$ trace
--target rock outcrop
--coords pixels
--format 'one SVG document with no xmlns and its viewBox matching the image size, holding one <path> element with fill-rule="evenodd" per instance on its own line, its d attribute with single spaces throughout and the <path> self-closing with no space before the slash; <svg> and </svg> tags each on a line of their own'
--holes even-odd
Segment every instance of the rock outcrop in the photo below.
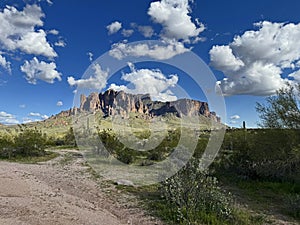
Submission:
<svg viewBox="0 0 300 225">
<path fill-rule="evenodd" d="M 80 98 L 81 102 L 80 107 L 80 111 L 85 111 L 94 112 L 100 110 L 102 111 L 105 117 L 116 115 L 120 115 L 125 118 L 129 116 L 131 112 L 132 113 L 136 113 L 146 117 L 160 116 L 164 116 L 170 114 L 177 116 L 177 117 L 202 115 L 206 117 L 214 119 L 216 121 L 220 122 L 220 118 L 216 116 L 216 113 L 210 112 L 209 108 L 208 103 L 194 100 L 186 99 L 182 99 L 175 101 L 171 102 L 167 102 L 153 101 L 152 100 L 149 94 L 141 95 L 135 95 L 126 93 L 123 91 L 118 92 L 110 89 L 103 93 L 92 93 L 87 97 L 82 94 Z"/>
</svg>

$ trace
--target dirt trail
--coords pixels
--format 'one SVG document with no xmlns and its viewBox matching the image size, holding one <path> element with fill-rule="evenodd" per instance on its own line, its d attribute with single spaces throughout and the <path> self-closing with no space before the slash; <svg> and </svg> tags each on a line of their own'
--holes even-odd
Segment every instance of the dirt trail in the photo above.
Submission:
<svg viewBox="0 0 300 225">
<path fill-rule="evenodd" d="M 147 215 L 133 203 L 120 193 L 118 197 L 110 198 L 108 192 L 112 195 L 118 192 L 103 182 L 95 181 L 88 170 L 89 168 L 84 166 L 84 159 L 75 151 L 64 151 L 62 155 L 56 159 L 46 163 L 36 164 L 20 164 L 16 163 L 0 162 L 0 225 L 105 225 L 130 224 L 162 224 L 162 223 Z"/>
</svg>

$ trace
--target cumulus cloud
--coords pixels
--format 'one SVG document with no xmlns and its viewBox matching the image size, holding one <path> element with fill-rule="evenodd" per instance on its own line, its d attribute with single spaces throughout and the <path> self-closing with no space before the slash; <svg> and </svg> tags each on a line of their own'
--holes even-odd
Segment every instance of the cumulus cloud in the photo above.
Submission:
<svg viewBox="0 0 300 225">
<path fill-rule="evenodd" d="M 58 56 L 54 50 L 48 42 L 46 38 L 46 33 L 44 30 L 40 29 L 36 31 L 36 27 L 40 27 L 44 25 L 42 19 L 45 16 L 40 7 L 34 4 L 35 5 L 26 5 L 22 11 L 18 11 L 15 7 L 11 6 L 7 6 L 0 14 L 0 42 L 3 50 L 12 51 L 19 50 L 23 52 L 28 54 L 41 55 L 51 58 Z"/>
<path fill-rule="evenodd" d="M 86 79 L 81 79 L 77 80 L 76 81 L 74 77 L 68 77 L 67 80 L 70 86 L 77 86 L 77 88 L 86 89 L 94 89 L 101 90 L 106 87 L 107 83 L 107 79 L 109 74 L 109 71 L 108 70 L 104 71 L 99 64 L 94 64 L 93 67 L 94 73 L 90 77 Z"/>
<path fill-rule="evenodd" d="M 111 84 L 109 88 L 119 91 L 124 91 L 128 93 L 137 94 L 150 94 L 153 100 L 164 101 L 173 101 L 177 100 L 177 98 L 170 89 L 171 87 L 175 87 L 178 82 L 178 76 L 174 74 L 169 76 L 168 78 L 158 69 L 154 69 L 152 70 L 148 69 L 144 69 L 136 70 L 133 64 L 129 63 L 129 68 L 130 66 L 131 72 L 129 73 L 123 74 L 121 79 L 129 83 L 129 86 L 122 85 L 120 86 L 115 84 Z"/>
<path fill-rule="evenodd" d="M 138 26 L 138 30 L 144 37 L 149 38 L 153 36 L 154 34 L 154 29 L 150 26 Z"/>
<path fill-rule="evenodd" d="M 294 79 L 295 81 L 300 83 L 300 70 L 298 70 L 294 72 L 290 74 L 289 73 L 289 77 Z"/>
<path fill-rule="evenodd" d="M 228 46 L 212 46 L 214 47 L 210 50 L 211 64 L 212 66 L 226 73 L 227 72 L 235 72 L 239 70 L 240 70 L 240 68 L 244 66 L 244 62 L 238 58 L 233 54 L 232 49 Z"/>
<path fill-rule="evenodd" d="M 15 115 L 7 113 L 8 112 L 1 111 L 0 114 L 0 122 L 1 124 L 10 125 L 19 124 L 19 121 L 17 120 Z"/>
<path fill-rule="evenodd" d="M 109 36 L 110 35 L 118 32 L 122 27 L 122 23 L 121 23 L 117 21 L 113 22 L 109 25 L 106 27 L 108 31 Z"/>
<path fill-rule="evenodd" d="M 177 55 L 190 51 L 190 49 L 186 48 L 183 43 L 175 41 L 163 41 L 164 45 L 150 45 L 146 43 L 142 43 L 133 45 L 131 45 L 124 43 L 117 43 L 112 46 L 112 48 L 109 53 L 111 56 L 120 60 L 128 56 L 132 56 L 139 57 L 145 56 L 150 57 L 154 59 L 161 60 L 169 59 Z"/>
<path fill-rule="evenodd" d="M 191 45 L 204 40 L 204 39 L 198 36 L 205 30 L 205 26 L 197 18 L 193 20 L 190 15 L 191 11 L 189 4 L 193 0 L 163 0 L 159 1 L 151 2 L 148 12 L 153 22 L 160 24 L 162 27 L 160 34 L 160 40 L 165 44 L 161 45 L 153 45 L 145 43 L 143 44 L 129 45 L 123 42 L 113 44 L 110 53 L 110 55 L 118 59 L 123 59 L 128 56 L 140 57 L 145 56 L 160 60 L 170 59 L 171 58 L 191 50 L 191 48 L 187 48 L 186 45 Z M 130 25 L 134 30 L 138 30 L 144 37 L 149 38 L 155 34 L 154 29 L 150 26 L 141 26 L 135 23 L 131 23 Z M 121 29 L 120 23 L 116 29 Z"/>
<path fill-rule="evenodd" d="M 131 35 L 135 32 L 134 31 L 133 29 L 124 29 L 122 30 L 122 34 L 124 37 L 128 37 L 133 36 Z"/>
<path fill-rule="evenodd" d="M 46 82 L 49 83 L 54 83 L 55 79 L 61 81 L 61 73 L 60 73 L 56 70 L 56 66 L 55 62 L 47 63 L 43 61 L 40 62 L 35 56 L 31 61 L 25 61 L 24 65 L 21 66 L 21 71 L 25 73 L 28 83 L 35 84 L 37 83 L 37 80 L 41 80 Z"/>
<path fill-rule="evenodd" d="M 39 31 L 35 32 L 29 32 L 22 36 L 20 40 L 16 43 L 17 48 L 18 48 L 22 51 L 28 54 L 41 55 L 51 58 L 55 57 L 58 55 L 57 54 L 47 41 L 46 39 L 46 35 L 45 31 L 40 29 Z"/>
<path fill-rule="evenodd" d="M 11 63 L 7 61 L 5 57 L 3 57 L 0 53 L 0 66 L 7 70 L 10 74 L 11 72 Z"/>
<path fill-rule="evenodd" d="M 59 106 L 57 107 L 63 106 L 63 102 L 62 101 L 58 101 L 56 105 Z"/>
<path fill-rule="evenodd" d="M 285 69 L 291 70 L 289 77 L 298 80 L 300 72 L 298 72 L 300 68 L 299 62 L 300 60 L 300 41 L 300 24 L 288 23 L 275 23 L 264 21 L 254 25 L 259 29 L 247 31 L 242 35 L 234 38 L 233 42 L 226 46 L 214 46 L 210 51 L 211 65 L 225 74 L 226 78 L 217 83 L 220 87 L 224 95 L 248 94 L 253 95 L 272 95 L 279 89 L 285 86 L 286 82 L 293 82 L 282 76 Z"/>
<path fill-rule="evenodd" d="M 189 0 L 163 0 L 157 1 L 151 3 L 148 10 L 148 14 L 154 22 L 162 25 L 161 37 L 171 39 L 182 40 L 186 42 L 190 42 L 192 37 L 192 39 L 198 37 L 200 33 L 205 30 L 205 26 L 196 19 L 194 23 L 190 15 L 191 10 L 189 4 Z"/>
</svg>

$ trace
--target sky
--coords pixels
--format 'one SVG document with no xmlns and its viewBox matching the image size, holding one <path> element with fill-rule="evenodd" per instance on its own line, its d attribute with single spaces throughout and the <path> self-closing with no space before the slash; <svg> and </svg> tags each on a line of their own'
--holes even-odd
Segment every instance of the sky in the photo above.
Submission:
<svg viewBox="0 0 300 225">
<path fill-rule="evenodd" d="M 197 55 L 211 71 L 216 81 L 210 89 L 217 90 L 220 96 L 224 96 L 227 115 L 221 120 L 230 126 L 241 127 L 244 120 L 248 127 L 257 127 L 259 118 L 255 108 L 256 102 L 264 103 L 267 97 L 275 94 L 277 89 L 285 87 L 286 83 L 295 84 L 300 81 L 300 18 L 299 14 L 300 4 L 298 0 L 275 1 L 267 0 L 240 1 L 202 0 L 162 0 L 158 1 L 144 0 L 112 0 L 103 2 L 98 0 L 76 0 L 72 1 L 62 0 L 1 0 L 0 5 L 0 95 L 2 96 L 0 104 L 0 123 L 9 124 L 26 123 L 45 119 L 62 111 L 73 107 L 74 95 L 78 89 L 105 91 L 109 88 L 134 93 L 150 93 L 155 100 L 172 101 L 181 97 L 176 90 L 183 89 L 191 99 L 206 101 L 205 91 L 201 90 L 186 72 L 162 62 L 180 57 L 191 52 Z M 96 59 L 105 54 L 117 61 L 131 56 L 151 58 L 151 62 L 128 62 L 116 74 L 111 74 L 113 69 Z M 161 45 L 151 45 L 149 40 L 158 40 Z M 91 72 L 90 76 L 83 76 L 89 67 Z M 209 76 L 200 72 L 197 76 Z"/>
</svg>

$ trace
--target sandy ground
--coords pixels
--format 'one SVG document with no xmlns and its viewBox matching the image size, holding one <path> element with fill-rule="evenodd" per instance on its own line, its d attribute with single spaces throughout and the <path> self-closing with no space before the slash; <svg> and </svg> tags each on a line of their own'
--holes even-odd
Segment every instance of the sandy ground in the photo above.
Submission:
<svg viewBox="0 0 300 225">
<path fill-rule="evenodd" d="M 76 154 L 71 159 L 66 162 L 64 154 L 70 154 L 70 151 L 65 151 L 61 157 L 46 163 L 36 164 L 20 164 L 16 163 L 0 162 L 0 225 L 106 225 L 129 224 L 163 224 L 147 214 L 141 209 L 137 207 L 133 200 L 114 189 L 113 185 L 108 185 L 103 182 L 96 181 L 88 171 L 88 167 L 84 167 L 84 159 Z M 113 193 L 119 193 L 118 198 Z"/>
</svg>

